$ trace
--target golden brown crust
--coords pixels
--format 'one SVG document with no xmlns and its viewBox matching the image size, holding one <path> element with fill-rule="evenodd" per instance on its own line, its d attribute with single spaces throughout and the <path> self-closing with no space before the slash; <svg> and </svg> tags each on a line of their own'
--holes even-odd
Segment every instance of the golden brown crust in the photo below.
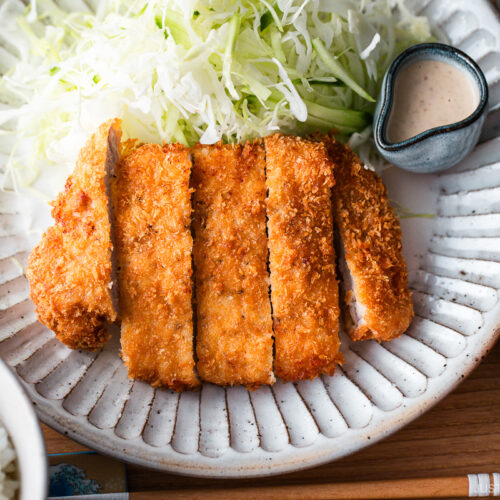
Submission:
<svg viewBox="0 0 500 500">
<path fill-rule="evenodd" d="M 202 379 L 221 385 L 242 384 L 252 388 L 274 382 L 273 367 L 271 307 L 268 294 L 267 247 L 265 203 L 266 194 L 265 179 L 265 155 L 262 143 L 239 145 L 224 145 L 220 144 L 210 146 L 196 145 L 193 150 L 194 158 L 192 184 L 195 190 L 193 200 L 194 210 L 193 225 L 195 233 L 194 258 L 196 273 L 198 373 Z"/>
<path fill-rule="evenodd" d="M 112 120 L 102 125 L 80 152 L 74 172 L 67 180 L 65 189 L 53 203 L 52 215 L 56 223 L 47 230 L 38 246 L 31 253 L 26 274 L 30 282 L 32 300 L 35 304 L 39 320 L 55 332 L 59 340 L 74 349 L 99 350 L 110 337 L 103 321 L 115 321 L 117 317 L 111 298 L 111 257 L 112 249 L 108 211 L 108 198 L 106 192 L 106 163 L 110 148 L 118 151 L 121 133 L 119 120 Z"/>
<path fill-rule="evenodd" d="M 339 320 L 338 287 L 335 275 L 335 255 L 333 243 L 333 224 L 331 206 L 331 190 L 334 183 L 332 167 L 324 145 L 303 139 L 278 134 L 265 138 L 268 197 L 267 203 L 273 315 L 276 351 L 275 374 L 285 380 L 295 380 L 312 378 L 321 374 L 332 374 L 336 364 L 342 360 L 338 335 Z"/>
<path fill-rule="evenodd" d="M 357 156 L 348 148 L 327 137 L 323 137 L 334 165 L 336 184 L 334 191 L 334 211 L 337 227 L 345 252 L 346 262 L 354 282 L 356 299 L 365 309 L 362 324 L 356 325 L 351 321 L 347 321 L 348 332 L 353 340 L 375 339 L 380 340 L 390 340 L 402 334 L 408 327 L 413 317 L 413 307 L 410 292 L 407 285 L 407 267 L 402 255 L 402 237 L 399 221 L 390 204 L 385 186 L 376 173 L 365 168 Z M 347 291 L 345 299 L 350 300 L 353 294 Z"/>
<path fill-rule="evenodd" d="M 131 377 L 147 381 L 154 387 L 168 387 L 178 391 L 196 387 L 200 384 L 194 372 L 192 310 L 191 258 L 192 240 L 190 229 L 191 207 L 189 183 L 191 164 L 188 150 L 180 144 L 164 146 L 150 144 L 137 148 L 120 162 L 117 178 L 112 185 L 113 199 L 116 221 L 116 239 L 122 324 L 121 329 L 122 355 Z"/>
</svg>

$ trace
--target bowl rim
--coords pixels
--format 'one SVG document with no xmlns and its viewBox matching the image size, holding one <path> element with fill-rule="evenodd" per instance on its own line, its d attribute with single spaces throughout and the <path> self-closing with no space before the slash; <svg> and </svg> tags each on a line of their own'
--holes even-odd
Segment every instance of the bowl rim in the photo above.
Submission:
<svg viewBox="0 0 500 500">
<path fill-rule="evenodd" d="M 28 419 L 27 423 L 35 433 L 37 443 L 35 451 L 44 457 L 45 459 L 41 461 L 43 470 L 38 476 L 39 483 L 39 500 L 44 499 L 48 493 L 48 463 L 45 444 L 37 413 L 33 405 L 32 400 L 27 391 L 18 377 L 9 365 L 0 357 L 0 380 L 5 381 L 9 386 L 15 390 L 22 403 L 23 407 L 17 407 L 15 411 L 31 410 L 25 412 Z M 16 452 L 16 460 L 18 463 L 19 476 L 18 480 L 20 485 L 18 492 L 18 496 L 20 500 L 28 499 L 23 493 L 22 485 L 26 482 L 31 484 L 36 476 L 30 471 L 23 472 L 23 467 L 19 460 L 19 454 L 12 433 L 6 424 L 2 421 L 2 425 L 6 428 L 7 432 Z M 29 500 L 36 500 L 32 496 Z"/>
<path fill-rule="evenodd" d="M 377 114 L 374 129 L 374 136 L 377 147 L 384 151 L 391 152 L 401 151 L 409 147 L 422 142 L 428 138 L 441 135 L 468 127 L 481 118 L 487 109 L 489 96 L 488 85 L 483 72 L 475 60 L 456 47 L 441 43 L 433 42 L 414 45 L 401 52 L 389 67 L 384 78 L 379 98 L 382 99 L 380 110 Z M 407 60 L 419 54 L 432 53 L 439 53 L 446 59 L 457 61 L 473 75 L 479 92 L 479 101 L 475 110 L 468 116 L 460 121 L 431 128 L 400 142 L 389 142 L 386 138 L 386 125 L 392 109 L 394 86 L 398 73 L 404 66 Z"/>
</svg>

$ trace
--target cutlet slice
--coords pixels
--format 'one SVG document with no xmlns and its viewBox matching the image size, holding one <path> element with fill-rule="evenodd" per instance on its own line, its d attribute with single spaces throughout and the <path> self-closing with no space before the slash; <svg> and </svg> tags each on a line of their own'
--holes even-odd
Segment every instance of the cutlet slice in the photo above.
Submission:
<svg viewBox="0 0 500 500">
<path fill-rule="evenodd" d="M 268 198 L 267 205 L 271 277 L 271 292 L 273 312 L 275 343 L 275 374 L 285 380 L 295 380 L 312 378 L 321 374 L 332 374 L 336 364 L 342 361 L 338 334 L 339 324 L 338 288 L 335 272 L 335 254 L 333 240 L 333 225 L 331 205 L 331 191 L 334 184 L 333 171 L 325 146 L 320 143 L 289 136 L 273 135 L 265 139 Z"/>
<path fill-rule="evenodd" d="M 194 256 L 196 275 L 198 373 L 202 379 L 221 385 L 241 384 L 251 388 L 275 382 L 272 371 L 273 355 L 271 310 L 269 298 L 269 280 L 267 268 L 265 153 L 262 143 L 248 143 L 244 145 L 218 145 L 209 146 L 197 145 L 193 150 L 193 161 L 194 213 L 193 224 L 195 233 Z"/>
<path fill-rule="evenodd" d="M 407 285 L 407 267 L 402 255 L 402 236 L 399 221 L 390 204 L 385 186 L 376 173 L 365 168 L 357 156 L 348 148 L 327 137 L 323 137 L 333 163 L 336 182 L 333 199 L 333 210 L 340 239 L 341 255 L 339 266 L 343 276 L 343 317 L 347 332 L 353 340 L 376 339 L 380 341 L 392 339 L 402 334 L 408 327 L 413 317 L 413 307 L 410 292 Z"/>
<path fill-rule="evenodd" d="M 111 228 L 108 212 L 107 178 L 113 171 L 119 159 L 121 131 L 119 120 L 112 120 L 102 125 L 80 152 L 74 172 L 67 180 L 64 192 L 59 195 L 53 204 L 52 215 L 56 223 L 46 231 L 37 247 L 32 252 L 29 258 L 26 274 L 30 283 L 31 295 L 40 321 L 54 331 L 58 339 L 70 347 L 76 349 L 99 350 L 110 337 L 104 322 L 117 320 L 117 314 L 112 298 L 112 253 L 113 247 L 110 234 Z"/>
<path fill-rule="evenodd" d="M 139 147 L 123 158 L 119 165 L 116 179 L 112 183 L 120 299 L 122 356 L 131 378 L 145 380 L 155 387 L 167 387 L 178 391 L 199 385 L 194 369 L 193 342 L 191 264 L 192 239 L 190 231 L 191 205 L 189 182 L 191 167 L 189 151 L 180 144 L 162 146 L 150 144 Z"/>
</svg>

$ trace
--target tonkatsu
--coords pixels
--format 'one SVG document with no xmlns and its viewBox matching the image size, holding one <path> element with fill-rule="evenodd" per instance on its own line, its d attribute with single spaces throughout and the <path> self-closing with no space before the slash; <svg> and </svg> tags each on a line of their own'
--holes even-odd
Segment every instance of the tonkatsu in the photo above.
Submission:
<svg viewBox="0 0 500 500">
<path fill-rule="evenodd" d="M 267 203 L 271 280 L 271 289 L 275 342 L 275 374 L 285 380 L 295 380 L 312 378 L 321 374 L 332 374 L 336 366 L 342 359 L 338 334 L 339 326 L 338 286 L 336 278 L 331 195 L 334 180 L 332 164 L 324 144 L 295 137 L 276 134 L 265 139 L 268 198 Z"/>
<path fill-rule="evenodd" d="M 111 227 L 108 209 L 108 182 L 119 160 L 121 131 L 119 120 L 111 120 L 100 127 L 80 152 L 74 172 L 68 179 L 64 190 L 53 203 L 52 215 L 56 223 L 43 234 L 41 241 L 30 255 L 26 274 L 30 282 L 31 294 L 40 321 L 54 331 L 58 339 L 70 347 L 76 349 L 99 350 L 110 337 L 105 322 L 117 320 L 117 309 L 113 296 L 115 279 L 112 275 L 112 252 Z"/>
<path fill-rule="evenodd" d="M 29 257 L 27 275 L 38 316 L 69 348 L 99 350 L 109 338 L 106 322 L 121 322 L 121 354 L 131 378 L 178 391 L 198 388 L 202 380 L 223 386 L 240 385 L 253 389 L 280 379 L 295 381 L 332 373 L 341 360 L 338 317 L 352 340 L 391 340 L 407 330 L 413 316 L 413 307 L 407 283 L 408 273 L 402 254 L 402 231 L 380 177 L 364 167 L 356 154 L 327 134 L 306 139 L 278 134 L 243 144 L 185 145 L 137 145 L 135 140 L 121 141 L 120 120 L 112 120 L 102 125 L 81 150 L 74 173 L 67 180 L 65 191 L 53 202 L 54 225 L 47 230 Z M 340 300 L 337 269 L 342 279 Z"/>
<path fill-rule="evenodd" d="M 199 386 L 199 382 L 194 370 L 192 304 L 192 268 L 191 264 L 192 240 L 190 229 L 191 217 L 191 193 L 189 185 L 191 163 L 189 150 L 180 144 L 162 146 L 149 144 L 137 148 L 122 159 L 112 184 L 120 299 L 122 356 L 130 377 L 147 381 L 154 387 L 167 387 L 178 391 Z"/>
<path fill-rule="evenodd" d="M 221 385 L 242 384 L 249 387 L 274 383 L 272 326 L 267 265 L 265 151 L 261 141 L 242 145 L 227 145 L 217 144 L 212 146 L 196 145 L 193 150 L 193 168 L 192 185 L 194 189 L 193 202 L 194 213 L 193 222 L 195 239 L 194 248 L 194 262 L 196 270 L 197 330 L 197 369 L 202 379 Z"/>
<path fill-rule="evenodd" d="M 359 158 L 348 148 L 338 143 L 334 139 L 324 136 L 322 140 L 327 146 L 334 163 L 334 170 L 336 183 L 333 199 L 333 207 L 339 239 L 339 265 L 343 280 L 343 312 L 344 326 L 350 336 L 354 340 L 376 339 L 380 341 L 392 339 L 402 334 L 408 327 L 413 317 L 413 307 L 410 292 L 407 283 L 408 274 L 406 264 L 402 255 L 402 236 L 399 221 L 389 201 L 387 190 L 379 176 L 374 172 L 364 167 Z"/>
</svg>

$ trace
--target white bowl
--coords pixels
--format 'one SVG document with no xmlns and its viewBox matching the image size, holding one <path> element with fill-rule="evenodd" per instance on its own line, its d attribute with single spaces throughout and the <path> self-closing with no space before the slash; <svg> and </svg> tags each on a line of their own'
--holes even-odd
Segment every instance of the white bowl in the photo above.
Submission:
<svg viewBox="0 0 500 500">
<path fill-rule="evenodd" d="M 32 404 L 14 373 L 0 359 L 0 420 L 6 428 L 16 451 L 20 483 L 19 500 L 42 500 L 46 498 L 47 490 L 47 464 L 43 436 Z"/>
</svg>

